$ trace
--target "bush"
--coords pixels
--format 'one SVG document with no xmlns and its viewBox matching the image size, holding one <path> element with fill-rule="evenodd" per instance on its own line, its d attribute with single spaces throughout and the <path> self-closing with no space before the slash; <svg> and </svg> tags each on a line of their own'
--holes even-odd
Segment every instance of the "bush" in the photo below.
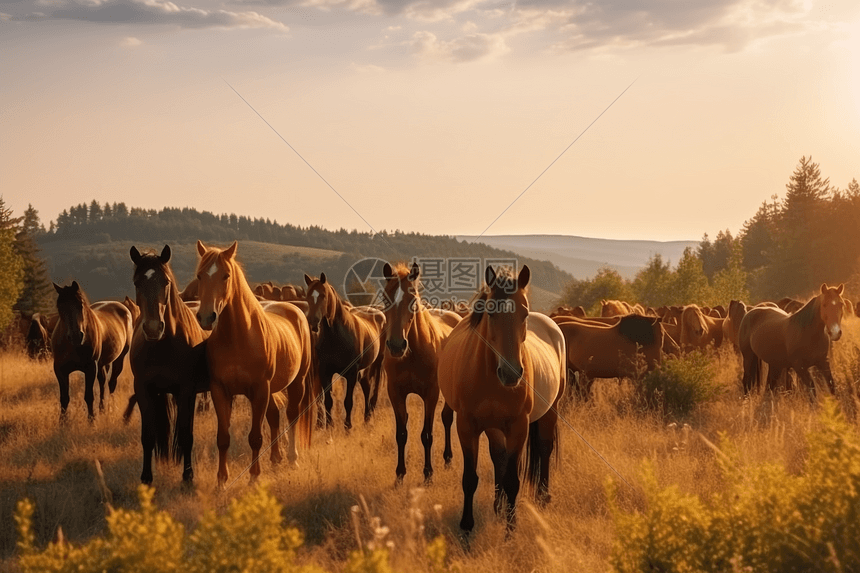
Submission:
<svg viewBox="0 0 860 573">
<path fill-rule="evenodd" d="M 694 351 L 677 358 L 667 357 L 660 366 L 645 375 L 642 383 L 645 399 L 649 407 L 661 410 L 664 416 L 679 418 L 687 417 L 699 405 L 715 398 L 723 391 L 716 379 L 716 368 L 711 358 L 700 351 Z"/>
<path fill-rule="evenodd" d="M 773 573 L 811 571 L 837 572 L 860 571 L 860 439 L 839 412 L 835 401 L 828 399 L 822 405 L 821 428 L 808 435 L 808 455 L 805 473 L 797 477 L 774 463 L 744 469 L 730 443 L 723 439 L 720 463 L 727 489 L 704 502 L 696 497 L 682 494 L 674 487 L 659 489 L 651 466 L 645 469 L 646 509 L 643 513 L 625 514 L 618 509 L 614 493 L 610 487 L 611 507 L 618 531 L 611 558 L 613 569 L 621 573 L 647 571 L 683 572 L 694 571 L 767 571 Z"/>
</svg>

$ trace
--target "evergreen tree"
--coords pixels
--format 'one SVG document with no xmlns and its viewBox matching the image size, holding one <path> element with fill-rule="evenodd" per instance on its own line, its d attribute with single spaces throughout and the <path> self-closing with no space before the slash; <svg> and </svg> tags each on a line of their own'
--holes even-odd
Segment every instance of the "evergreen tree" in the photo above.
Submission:
<svg viewBox="0 0 860 573">
<path fill-rule="evenodd" d="M 92 222 L 100 221 L 103 216 L 103 212 L 101 206 L 97 200 L 93 199 L 90 205 L 89 210 L 89 220 L 92 224 Z"/>
<path fill-rule="evenodd" d="M 37 242 L 37 238 L 42 230 L 37 210 L 30 204 L 23 217 L 23 223 L 15 238 L 15 251 L 21 258 L 23 266 L 23 288 L 14 307 L 18 311 L 25 316 L 30 316 L 36 312 L 47 312 L 52 308 L 53 304 L 52 296 L 53 290 L 44 259 L 40 255 L 40 249 Z"/>
<path fill-rule="evenodd" d="M 22 288 L 23 266 L 21 258 L 15 251 L 15 237 L 20 218 L 13 218 L 11 209 L 7 208 L 1 195 L 0 198 L 0 267 L 3 271 L 0 275 L 0 330 L 6 330 L 13 317 L 13 306 L 17 300 Z"/>
<path fill-rule="evenodd" d="M 742 255 L 742 249 L 740 242 L 736 241 L 732 248 L 726 267 L 720 270 L 715 274 L 711 291 L 711 305 L 719 304 L 728 307 L 730 300 L 750 301 L 750 295 L 747 285 L 748 276 L 743 266 Z"/>
</svg>

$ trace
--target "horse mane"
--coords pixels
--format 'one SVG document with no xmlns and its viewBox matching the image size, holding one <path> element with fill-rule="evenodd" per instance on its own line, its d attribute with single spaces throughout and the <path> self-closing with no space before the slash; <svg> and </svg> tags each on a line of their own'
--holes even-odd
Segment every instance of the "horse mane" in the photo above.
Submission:
<svg viewBox="0 0 860 573">
<path fill-rule="evenodd" d="M 812 323 L 816 317 L 815 309 L 820 305 L 820 295 L 813 297 L 808 301 L 798 310 L 793 314 L 801 326 L 806 326 Z"/>
<path fill-rule="evenodd" d="M 496 300 L 505 300 L 510 299 L 517 289 L 517 282 L 518 278 L 513 269 L 509 267 L 502 267 L 496 271 L 496 282 L 491 286 L 485 284 L 479 290 L 469 303 L 472 309 L 469 317 L 470 323 L 470 327 L 473 329 L 477 328 L 484 316 L 486 309 L 486 304 L 476 305 L 475 303 L 479 301 L 486 302 L 491 299 Z M 523 294 L 528 297 L 530 287 L 526 286 L 523 290 Z"/>
<path fill-rule="evenodd" d="M 654 317 L 650 317 L 634 314 L 629 314 L 622 317 L 619 322 L 617 327 L 620 334 L 632 342 L 645 346 L 654 344 L 656 340 L 653 325 Z"/>
</svg>

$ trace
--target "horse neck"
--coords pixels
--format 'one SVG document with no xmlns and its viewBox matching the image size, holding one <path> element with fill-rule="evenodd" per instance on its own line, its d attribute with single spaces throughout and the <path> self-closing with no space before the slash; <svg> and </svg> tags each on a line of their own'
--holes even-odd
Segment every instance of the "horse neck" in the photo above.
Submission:
<svg viewBox="0 0 860 573">
<path fill-rule="evenodd" d="M 238 266 L 230 272 L 234 296 L 225 304 L 220 321 L 226 318 L 228 323 L 250 329 L 255 320 L 261 320 L 265 312 L 250 287 L 244 274 Z"/>
<path fill-rule="evenodd" d="M 95 311 L 86 300 L 82 298 L 82 314 L 86 321 L 85 331 L 93 347 L 99 346 L 101 343 L 101 333 L 98 327 L 98 319 Z"/>
<path fill-rule="evenodd" d="M 811 327 L 816 332 L 821 330 L 819 327 L 823 328 L 824 323 L 820 315 L 821 296 L 820 295 L 813 298 L 809 301 L 799 310 L 788 319 L 804 330 Z"/>
<path fill-rule="evenodd" d="M 412 344 L 421 346 L 426 345 L 438 346 L 441 336 L 438 328 L 429 310 L 423 304 L 420 298 L 416 296 L 416 302 L 418 306 L 418 310 L 415 314 L 414 322 L 409 334 L 410 342 Z"/>
<path fill-rule="evenodd" d="M 331 285 L 327 285 L 327 303 L 325 316 L 332 326 L 337 323 L 349 325 L 353 323 L 355 318 L 352 314 L 346 307 L 335 290 Z"/>
<path fill-rule="evenodd" d="M 178 326 L 181 324 L 186 332 L 190 332 L 200 327 L 193 313 L 187 306 L 182 298 L 182 293 L 180 293 L 175 284 L 175 280 L 171 280 L 167 297 L 168 309 L 165 318 L 165 329 L 171 336 L 175 336 L 178 331 Z"/>
</svg>

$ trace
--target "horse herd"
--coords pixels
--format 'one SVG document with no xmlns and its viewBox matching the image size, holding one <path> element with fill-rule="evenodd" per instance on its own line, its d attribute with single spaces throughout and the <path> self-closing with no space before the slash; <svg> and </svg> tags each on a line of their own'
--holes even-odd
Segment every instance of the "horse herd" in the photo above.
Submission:
<svg viewBox="0 0 860 573">
<path fill-rule="evenodd" d="M 298 446 L 309 447 L 314 427 L 332 425 L 332 382 L 337 374 L 347 380 L 344 427 L 350 429 L 354 386 L 358 383 L 364 392 L 366 420 L 373 413 L 380 389 L 385 385 L 395 415 L 396 481 L 401 483 L 406 475 L 407 395 L 416 393 L 424 402 L 424 481 L 432 480 L 433 423 L 441 393 L 445 466 L 452 461 L 451 429 L 456 412 L 456 428 L 463 455 L 464 505 L 460 528 L 472 531 L 479 437 L 486 433 L 495 474 L 495 511 L 504 514 L 509 531 L 514 525 L 521 466 L 539 504 L 549 502 L 549 467 L 558 439 L 558 403 L 571 385 L 582 399 L 588 397 L 591 379 L 635 376 L 639 368 L 656 368 L 665 356 L 728 341 L 743 354 L 745 392 L 758 387 L 762 361 L 768 365 L 767 386 L 772 389 L 780 373 L 790 368 L 812 389 L 809 367 L 817 367 L 834 391 L 827 355 L 831 341 L 840 339 L 842 314 L 849 302 L 841 297 L 844 288 L 822 285 L 819 295 L 789 312 L 772 302 L 751 307 L 734 300 L 728 308 L 672 307 L 649 309 L 619 301 L 604 301 L 602 317 L 587 318 L 581 308 L 562 307 L 550 315 L 529 311 L 530 269 L 485 268 L 485 284 L 474 296 L 470 309 L 432 309 L 422 302 L 419 265 L 385 264 L 384 307 L 354 306 L 342 299 L 325 275 L 304 277 L 306 285 L 279 288 L 266 282 L 253 291 L 236 259 L 237 242 L 224 250 L 197 242 L 198 261 L 193 281 L 181 292 L 170 266 L 170 246 L 159 252 L 130 249 L 136 299 L 90 303 L 77 282 L 57 289 L 57 313 L 33 317 L 27 339 L 30 352 L 51 354 L 60 390 L 61 421 L 65 421 L 69 400 L 69 373 L 83 371 L 89 420 L 94 418 L 94 382 L 100 381 L 100 410 L 104 408 L 105 382 L 112 393 L 127 355 L 135 386 L 125 417 L 137 405 L 141 413 L 142 483 L 152 483 L 152 455 L 183 462 L 183 481 L 191 483 L 194 416 L 198 394 L 209 391 L 217 419 L 218 485 L 231 483 L 227 464 L 233 396 L 244 395 L 252 405 L 248 441 L 252 455 L 248 472 L 252 481 L 261 474 L 262 424 L 264 416 L 270 428 L 269 459 L 274 465 L 282 461 L 280 415 L 286 414 L 288 464 L 297 465 Z M 322 399 L 325 409 L 317 416 L 316 404 Z"/>
</svg>

